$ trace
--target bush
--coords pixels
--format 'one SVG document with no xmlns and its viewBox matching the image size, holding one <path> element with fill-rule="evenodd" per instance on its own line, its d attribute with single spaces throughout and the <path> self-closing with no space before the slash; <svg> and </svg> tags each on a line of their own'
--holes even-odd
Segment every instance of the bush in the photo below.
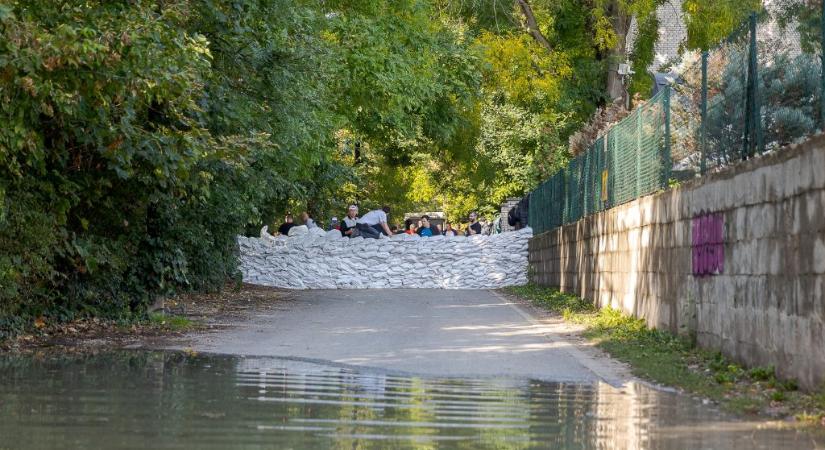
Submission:
<svg viewBox="0 0 825 450">
<path fill-rule="evenodd" d="M 184 289 L 212 289 L 236 274 L 236 237 L 247 225 L 258 226 L 300 189 L 295 182 L 323 160 L 321 145 L 333 122 L 310 121 L 318 112 L 300 96 L 323 99 L 323 89 L 310 82 L 319 73 L 318 61 L 298 59 L 302 48 L 318 48 L 317 41 L 283 41 L 287 27 L 312 27 L 314 18 L 293 13 L 283 1 L 249 2 L 246 9 L 224 5 L 212 7 L 195 0 L 162 2 L 68 2 L 55 5 L 51 0 L 12 1 L 0 6 L 0 164 L 0 337 L 16 331 L 37 316 L 66 321 L 80 315 L 96 314 L 128 318 L 144 312 L 146 304 Z M 277 115 L 260 111 L 281 111 L 306 124 L 298 131 Z M 272 93 L 289 84 L 297 94 L 277 96 Z M 302 142 L 285 149 L 281 142 Z M 250 81 L 238 84 L 240 72 Z"/>
</svg>

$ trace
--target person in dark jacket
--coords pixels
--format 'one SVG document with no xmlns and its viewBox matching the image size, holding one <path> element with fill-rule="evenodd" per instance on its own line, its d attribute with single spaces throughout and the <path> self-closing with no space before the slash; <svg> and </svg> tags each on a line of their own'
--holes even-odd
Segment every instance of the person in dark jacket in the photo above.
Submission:
<svg viewBox="0 0 825 450">
<path fill-rule="evenodd" d="M 278 233 L 285 236 L 288 235 L 289 230 L 295 225 L 293 222 L 293 218 L 291 214 L 287 214 L 285 217 L 284 223 L 278 228 Z"/>
<path fill-rule="evenodd" d="M 521 199 L 517 205 L 510 209 L 508 213 L 508 224 L 517 230 L 528 226 L 529 200 L 529 194 Z"/>
<path fill-rule="evenodd" d="M 470 222 L 465 231 L 465 236 L 468 236 L 481 234 L 482 230 L 481 224 L 478 221 L 478 214 L 475 212 L 471 212 L 469 216 Z"/>
</svg>

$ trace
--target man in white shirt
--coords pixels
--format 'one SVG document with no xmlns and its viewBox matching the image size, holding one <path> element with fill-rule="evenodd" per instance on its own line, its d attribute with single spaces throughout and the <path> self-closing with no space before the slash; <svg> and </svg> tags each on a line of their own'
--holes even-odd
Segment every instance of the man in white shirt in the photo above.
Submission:
<svg viewBox="0 0 825 450">
<path fill-rule="evenodd" d="M 356 221 L 356 227 L 360 233 L 365 238 L 379 238 L 382 231 L 385 235 L 390 236 L 391 232 L 387 224 L 387 215 L 390 211 L 390 207 L 385 205 L 380 209 L 373 210 L 367 213 Z"/>
</svg>

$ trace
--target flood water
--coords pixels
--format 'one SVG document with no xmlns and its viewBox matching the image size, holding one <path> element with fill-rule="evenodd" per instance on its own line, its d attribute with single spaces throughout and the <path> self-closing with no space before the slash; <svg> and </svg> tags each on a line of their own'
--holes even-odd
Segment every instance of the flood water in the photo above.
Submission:
<svg viewBox="0 0 825 450">
<path fill-rule="evenodd" d="M 688 397 L 633 384 L 617 388 L 602 383 L 578 384 L 502 379 L 455 379 L 408 377 L 285 359 L 196 355 L 168 352 L 122 352 L 84 357 L 0 357 L 0 449 L 65 448 L 123 449 L 127 448 L 258 449 L 375 449 L 398 448 L 517 449 L 539 448 L 570 449 L 731 449 L 816 448 L 824 443 L 802 432 L 732 419 Z"/>
</svg>

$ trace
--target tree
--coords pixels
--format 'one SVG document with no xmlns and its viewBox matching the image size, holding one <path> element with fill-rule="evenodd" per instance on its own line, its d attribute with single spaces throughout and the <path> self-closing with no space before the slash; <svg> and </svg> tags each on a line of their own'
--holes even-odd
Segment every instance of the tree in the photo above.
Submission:
<svg viewBox="0 0 825 450">
<path fill-rule="evenodd" d="M 0 6 L 0 112 L 0 158 L 0 335 L 43 313 L 61 320 L 89 313 L 122 316 L 141 312 L 150 301 L 182 290 L 216 288 L 236 274 L 237 256 L 236 235 L 248 227 L 258 227 L 295 197 L 308 202 L 350 175 L 332 151 L 334 131 L 343 123 L 335 111 L 335 52 L 323 35 L 327 20 L 313 5 L 277 0 L 126 2 L 92 1 L 60 5 L 44 1 L 11 1 Z"/>
<path fill-rule="evenodd" d="M 761 0 L 746 0 L 742 1 L 732 0 L 684 0 L 683 7 L 687 29 L 687 38 L 686 47 L 690 49 L 707 50 L 713 48 L 737 28 L 744 25 L 750 13 L 761 9 Z"/>
</svg>

